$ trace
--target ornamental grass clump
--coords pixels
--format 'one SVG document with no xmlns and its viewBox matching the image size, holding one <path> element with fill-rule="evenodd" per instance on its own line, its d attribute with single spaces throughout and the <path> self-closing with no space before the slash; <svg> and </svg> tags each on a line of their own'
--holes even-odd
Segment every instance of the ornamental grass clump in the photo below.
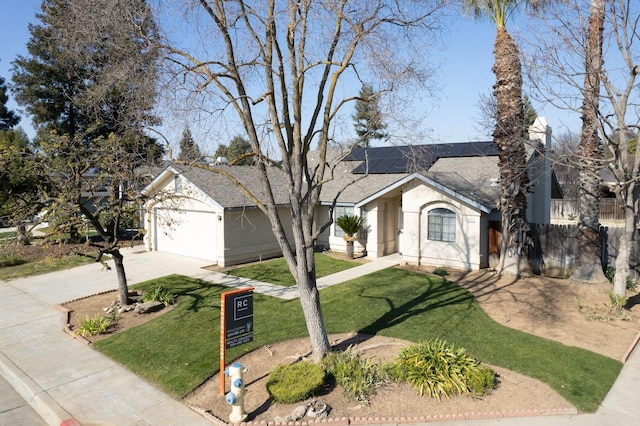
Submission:
<svg viewBox="0 0 640 426">
<path fill-rule="evenodd" d="M 156 301 L 162 303 L 166 306 L 169 306 L 175 303 L 175 295 L 169 292 L 161 286 L 160 286 L 147 291 L 144 293 L 141 299 L 144 302 Z"/>
<path fill-rule="evenodd" d="M 428 396 L 440 400 L 442 396 L 448 397 L 455 395 L 471 393 L 475 396 L 485 395 L 496 387 L 496 373 L 483 366 L 469 355 L 464 348 L 457 348 L 443 340 L 437 339 L 431 341 L 424 342 L 404 348 L 389 369 L 390 374 L 396 379 L 410 383 L 419 394 Z"/>
<path fill-rule="evenodd" d="M 267 390 L 274 402 L 289 404 L 304 400 L 314 395 L 323 388 L 325 380 L 325 374 L 323 370 L 319 365 L 307 362 L 297 362 L 299 363 L 281 365 L 277 367 L 270 373 L 268 382 L 266 383 Z"/>
<path fill-rule="evenodd" d="M 349 399 L 364 403 L 368 403 L 377 388 L 388 381 L 388 376 L 381 366 L 370 359 L 361 357 L 353 352 L 350 346 L 347 350 L 340 352 L 333 352 L 328 354 L 322 361 L 322 366 L 327 373 L 329 375 L 335 379 L 336 384 L 342 387 L 344 396 Z"/>
<path fill-rule="evenodd" d="M 80 321 L 79 327 L 76 333 L 84 337 L 105 333 L 108 329 L 112 323 L 112 319 L 108 317 L 101 316 L 97 314 L 91 317 L 87 316 Z"/>
</svg>

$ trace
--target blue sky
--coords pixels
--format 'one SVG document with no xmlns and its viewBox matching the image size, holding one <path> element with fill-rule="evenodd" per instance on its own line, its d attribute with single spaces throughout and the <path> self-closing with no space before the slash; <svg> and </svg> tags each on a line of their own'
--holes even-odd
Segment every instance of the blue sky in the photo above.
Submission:
<svg viewBox="0 0 640 426">
<path fill-rule="evenodd" d="M 478 129 L 477 120 L 480 114 L 477 107 L 480 94 L 489 94 L 495 79 L 491 69 L 493 62 L 493 40 L 496 32 L 493 24 L 485 21 L 477 22 L 461 18 L 450 29 L 451 33 L 445 49 L 434 57 L 434 61 L 440 64 L 437 75 L 437 85 L 442 88 L 436 95 L 438 99 L 426 107 L 428 112 L 423 127 L 431 129 L 431 142 L 459 142 L 490 139 L 489 135 L 481 133 Z M 3 0 L 0 18 L 0 37 L 2 44 L 0 51 L 0 75 L 9 83 L 11 75 L 11 63 L 17 54 L 26 54 L 26 44 L 29 39 L 28 22 L 36 22 L 35 13 L 39 10 L 40 0 Z M 534 104 L 539 115 L 544 116 L 556 135 L 566 131 L 562 126 L 568 123 L 573 131 L 579 130 L 579 117 L 558 112 L 552 108 Z M 31 137 L 34 133 L 29 117 L 21 113 L 22 119 L 20 125 Z M 20 112 L 18 107 L 10 98 L 9 107 Z M 205 148 L 216 150 L 205 143 Z"/>
</svg>

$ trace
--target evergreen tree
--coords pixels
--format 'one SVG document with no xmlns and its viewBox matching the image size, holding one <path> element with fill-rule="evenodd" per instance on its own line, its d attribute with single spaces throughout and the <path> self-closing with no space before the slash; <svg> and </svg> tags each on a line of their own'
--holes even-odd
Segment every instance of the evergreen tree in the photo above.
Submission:
<svg viewBox="0 0 640 426">
<path fill-rule="evenodd" d="M 0 77 L 0 131 L 9 129 L 17 125 L 21 118 L 12 111 L 7 108 L 6 104 L 8 100 L 7 90 L 4 77 Z"/>
<path fill-rule="evenodd" d="M 73 60 L 68 53 L 68 49 L 59 41 L 62 30 L 55 25 L 56 17 L 70 15 L 68 2 L 56 0 L 43 0 L 40 13 L 35 14 L 42 24 L 29 24 L 30 39 L 27 44 L 28 56 L 18 55 L 13 64 L 13 90 L 16 101 L 25 108 L 32 118 L 33 123 L 44 135 L 52 131 L 62 135 L 68 135 L 73 138 L 78 130 L 89 128 L 93 120 L 81 110 L 78 104 L 80 94 L 87 89 L 88 65 Z"/>
<path fill-rule="evenodd" d="M 25 57 L 19 56 L 14 63 L 14 88 L 17 102 L 26 107 L 38 129 L 38 149 L 43 155 L 39 158 L 52 189 L 41 194 L 50 206 L 50 210 L 70 219 L 61 225 L 72 230 L 80 216 L 84 217 L 99 234 L 103 241 L 95 244 L 100 261 L 105 254 L 112 258 L 117 272 L 120 304 L 128 304 L 128 290 L 122 255 L 119 246 L 126 223 L 135 217 L 140 200 L 140 191 L 148 181 L 145 166 L 153 166 L 162 158 L 163 148 L 145 134 L 145 127 L 159 123 L 152 113 L 156 97 L 159 51 L 157 30 L 152 13 L 145 0 L 43 0 L 39 14 L 40 24 L 28 26 L 32 36 L 27 45 L 29 55 Z M 108 196 L 95 194 L 97 188 L 108 188 Z"/>
<path fill-rule="evenodd" d="M 385 139 L 388 135 L 383 131 L 387 127 L 383 120 L 382 112 L 380 110 L 380 99 L 379 94 L 375 93 L 371 85 L 364 84 L 359 93 L 355 106 L 355 114 L 352 116 L 355 122 L 354 126 L 359 138 L 358 146 L 366 148 L 373 139 Z"/>
<path fill-rule="evenodd" d="M 98 138 L 107 138 L 112 133 L 118 134 L 131 153 L 140 156 L 152 155 L 155 160 L 160 160 L 164 150 L 154 140 L 143 134 L 143 127 L 159 122 L 151 113 L 155 103 L 155 85 L 148 83 L 156 80 L 156 64 L 158 53 L 153 44 L 157 30 L 152 20 L 116 11 L 148 9 L 145 0 L 126 1 L 90 0 L 43 0 L 40 13 L 35 14 L 41 24 L 28 24 L 31 37 L 27 44 L 28 56 L 19 55 L 13 63 L 13 90 L 16 100 L 32 116 L 39 135 L 45 136 L 53 132 L 58 135 L 80 140 L 89 145 Z M 133 19 L 137 29 L 123 30 L 127 19 Z"/>
<path fill-rule="evenodd" d="M 34 198 L 38 192 L 39 184 L 43 181 L 37 172 L 38 168 L 34 166 L 34 158 L 28 137 L 22 129 L 0 130 L 0 217 L 9 218 L 11 222 L 18 223 L 27 216 L 24 208 L 30 208 Z"/>
<path fill-rule="evenodd" d="M 245 165 L 252 164 L 253 160 L 253 155 L 249 155 L 253 152 L 250 142 L 242 136 L 238 135 L 233 137 L 228 146 L 224 144 L 219 145 L 215 153 L 215 158 L 219 158 L 221 157 L 226 158 L 230 165 Z"/>
<path fill-rule="evenodd" d="M 535 121 L 538 116 L 536 111 L 532 104 L 530 98 L 525 93 L 522 100 L 523 104 L 524 125 L 525 131 L 525 135 L 527 130 Z"/>
<path fill-rule="evenodd" d="M 187 162 L 189 163 L 197 161 L 201 159 L 202 155 L 198 145 L 195 142 L 192 136 L 192 134 L 189 128 L 185 126 L 180 143 L 180 151 L 178 159 L 181 161 Z"/>
</svg>

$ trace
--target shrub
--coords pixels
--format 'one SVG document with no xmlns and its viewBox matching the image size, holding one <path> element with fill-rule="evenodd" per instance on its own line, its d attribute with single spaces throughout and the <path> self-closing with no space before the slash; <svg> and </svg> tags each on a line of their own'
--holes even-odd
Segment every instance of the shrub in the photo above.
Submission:
<svg viewBox="0 0 640 426">
<path fill-rule="evenodd" d="M 0 259 L 0 267 L 8 267 L 21 265 L 27 263 L 28 261 L 22 258 L 15 256 L 11 256 Z"/>
<path fill-rule="evenodd" d="M 606 277 L 610 283 L 613 283 L 615 276 L 616 271 L 615 267 L 609 265 L 604 272 Z M 629 276 L 628 275 L 626 282 L 626 289 L 629 290 L 635 291 L 637 285 L 636 281 Z"/>
<path fill-rule="evenodd" d="M 404 348 L 390 368 L 390 374 L 399 380 L 409 382 L 419 393 L 439 400 L 443 396 L 448 397 L 455 394 L 471 393 L 478 395 L 486 394 L 495 387 L 495 373 L 489 369 L 480 366 L 479 362 L 466 353 L 465 348 L 456 348 L 443 340 L 437 339 Z"/>
<path fill-rule="evenodd" d="M 443 267 L 439 267 L 435 269 L 434 268 L 433 274 L 436 275 L 443 277 L 447 276 L 448 275 L 448 271 L 444 268 Z"/>
<path fill-rule="evenodd" d="M 155 301 L 163 303 L 166 306 L 172 305 L 175 301 L 175 295 L 171 294 L 165 289 L 160 286 L 155 288 L 144 293 L 141 299 L 144 302 Z"/>
<path fill-rule="evenodd" d="M 477 396 L 485 395 L 496 387 L 496 373 L 492 370 L 490 368 L 479 365 L 477 369 L 471 370 L 467 373 L 466 381 L 468 388 L 472 395 Z"/>
<path fill-rule="evenodd" d="M 322 362 L 323 369 L 335 379 L 337 385 L 342 386 L 345 397 L 361 402 L 368 403 L 371 396 L 375 393 L 375 389 L 384 383 L 388 381 L 388 376 L 384 370 L 377 364 L 370 359 L 363 358 L 353 352 L 350 346 L 346 351 L 329 353 Z"/>
<path fill-rule="evenodd" d="M 268 382 L 266 383 L 267 390 L 274 402 L 289 404 L 304 400 L 312 396 L 322 388 L 324 384 L 325 374 L 322 368 L 316 364 L 305 362 L 299 362 L 294 364 L 281 365 L 277 367 L 270 373 Z"/>
<path fill-rule="evenodd" d="M 77 331 L 78 334 L 84 337 L 99 334 L 105 333 L 113 321 L 109 318 L 100 316 L 101 315 L 97 314 L 92 317 L 86 317 L 81 320 L 79 328 Z"/>
</svg>

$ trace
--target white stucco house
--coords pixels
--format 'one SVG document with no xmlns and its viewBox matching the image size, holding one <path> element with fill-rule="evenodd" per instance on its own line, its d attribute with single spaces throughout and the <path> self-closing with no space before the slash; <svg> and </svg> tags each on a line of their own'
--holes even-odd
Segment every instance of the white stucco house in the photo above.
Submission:
<svg viewBox="0 0 640 426">
<path fill-rule="evenodd" d="M 497 147 L 491 142 L 468 142 L 464 143 L 379 147 L 354 150 L 334 168 L 334 179 L 323 186 L 321 204 L 316 213 L 316 227 L 328 222 L 332 204 L 334 218 L 346 213 L 364 216 L 367 224 L 356 242 L 356 249 L 371 259 L 398 252 L 406 263 L 446 266 L 469 270 L 484 268 L 490 266 L 490 255 L 497 249 L 495 240 L 501 219 L 498 203 L 500 190 Z M 256 197 L 261 198 L 255 167 L 250 166 L 219 166 L 223 174 L 199 169 L 169 166 L 144 190 L 150 196 L 145 219 L 145 244 L 147 249 L 163 251 L 205 259 L 222 267 L 281 255 L 267 216 L 223 173 L 228 173 L 248 187 Z M 528 200 L 528 220 L 534 223 L 550 223 L 550 194 L 559 190 L 544 150 L 549 145 L 551 132 L 544 119 L 538 119 L 530 131 L 529 156 L 529 173 L 533 188 Z M 334 223 L 321 234 L 316 243 L 318 247 L 338 251 L 347 250 L 341 230 Z M 277 203 L 281 206 L 284 224 L 289 216 L 287 189 L 282 175 L 273 169 L 270 176 Z M 309 154 L 312 163 L 314 153 Z"/>
</svg>

